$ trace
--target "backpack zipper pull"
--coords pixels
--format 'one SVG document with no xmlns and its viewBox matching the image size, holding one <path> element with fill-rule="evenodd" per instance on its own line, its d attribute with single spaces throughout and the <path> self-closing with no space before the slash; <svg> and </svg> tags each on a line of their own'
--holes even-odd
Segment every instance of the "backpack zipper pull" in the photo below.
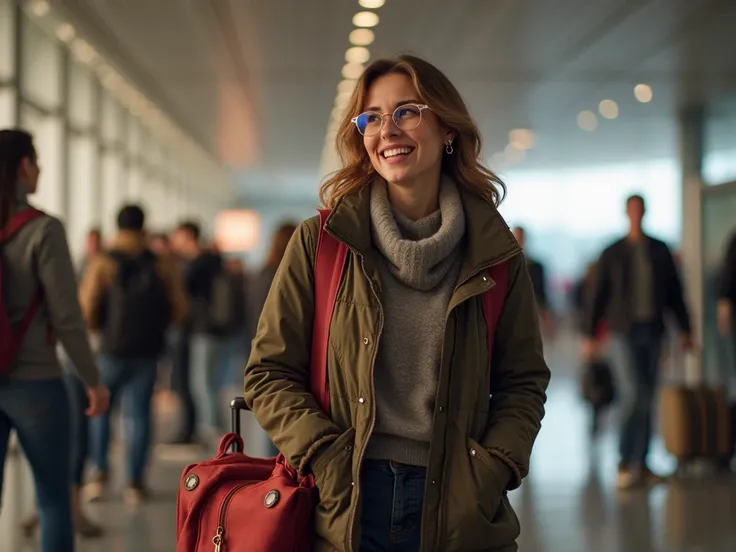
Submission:
<svg viewBox="0 0 736 552">
<path fill-rule="evenodd" d="M 221 525 L 217 529 L 217 534 L 213 537 L 212 541 L 215 546 L 215 548 L 214 552 L 220 552 L 222 543 L 222 537 L 224 533 L 224 529 Z"/>
</svg>

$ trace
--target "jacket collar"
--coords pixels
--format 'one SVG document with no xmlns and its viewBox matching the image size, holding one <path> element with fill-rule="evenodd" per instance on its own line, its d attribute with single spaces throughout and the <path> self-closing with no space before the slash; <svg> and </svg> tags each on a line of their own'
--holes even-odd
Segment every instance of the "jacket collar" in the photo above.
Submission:
<svg viewBox="0 0 736 552">
<path fill-rule="evenodd" d="M 465 248 L 463 264 L 459 280 L 461 282 L 485 268 L 509 258 L 522 251 L 504 219 L 495 207 L 475 194 L 459 186 L 461 198 L 465 212 L 466 228 L 464 243 Z M 365 255 L 373 247 L 371 231 L 370 204 L 370 185 L 366 185 L 357 192 L 341 199 L 329 215 L 326 224 L 327 231 L 359 253 Z"/>
</svg>

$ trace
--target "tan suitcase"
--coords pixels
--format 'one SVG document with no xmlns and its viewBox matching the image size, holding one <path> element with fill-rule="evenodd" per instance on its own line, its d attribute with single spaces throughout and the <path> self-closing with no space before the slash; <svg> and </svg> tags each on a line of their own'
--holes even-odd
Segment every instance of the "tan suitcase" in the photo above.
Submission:
<svg viewBox="0 0 736 552">
<path fill-rule="evenodd" d="M 688 387 L 678 385 L 664 387 L 660 395 L 659 413 L 660 432 L 666 448 L 681 464 L 696 459 L 705 459 L 721 461 L 732 456 L 734 448 L 734 435 L 731 408 L 728 402 L 725 389 L 721 387 L 710 387 L 702 386 Z"/>
</svg>

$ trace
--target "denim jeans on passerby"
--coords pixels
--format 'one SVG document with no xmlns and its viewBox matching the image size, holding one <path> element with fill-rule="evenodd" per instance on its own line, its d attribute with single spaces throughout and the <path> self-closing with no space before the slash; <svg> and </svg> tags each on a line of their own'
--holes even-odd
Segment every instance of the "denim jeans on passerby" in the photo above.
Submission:
<svg viewBox="0 0 736 552">
<path fill-rule="evenodd" d="M 361 541 L 359 552 L 418 552 L 420 547 L 422 514 L 426 476 L 426 468 L 397 464 L 389 461 L 368 459 L 364 461 L 361 473 L 362 514 L 361 521 Z"/>
<path fill-rule="evenodd" d="M 100 361 L 100 371 L 102 383 L 110 389 L 111 407 L 121 401 L 127 442 L 127 476 L 129 484 L 136 486 L 142 485 L 150 447 L 152 418 L 152 399 L 157 376 L 157 359 L 125 359 L 107 356 L 101 356 Z M 91 458 L 96 469 L 102 474 L 107 474 L 110 436 L 110 410 L 104 414 L 90 420 L 91 446 Z"/>
<path fill-rule="evenodd" d="M 623 341 L 626 361 L 622 371 L 625 379 L 624 386 L 629 391 L 622 398 L 622 417 L 623 423 L 620 436 L 620 462 L 623 467 L 646 467 L 646 461 L 652 436 L 653 411 L 660 367 L 662 344 L 662 334 L 656 323 L 634 323 Z"/>
<path fill-rule="evenodd" d="M 19 442 L 30 466 L 33 476 L 39 513 L 41 545 L 42 552 L 72 552 L 74 548 L 74 532 L 70 498 L 71 478 L 70 460 L 71 452 L 69 397 L 62 379 L 39 381 L 18 381 L 0 380 L 0 499 L 2 495 L 4 465 L 11 431 L 15 430 Z"/>
</svg>

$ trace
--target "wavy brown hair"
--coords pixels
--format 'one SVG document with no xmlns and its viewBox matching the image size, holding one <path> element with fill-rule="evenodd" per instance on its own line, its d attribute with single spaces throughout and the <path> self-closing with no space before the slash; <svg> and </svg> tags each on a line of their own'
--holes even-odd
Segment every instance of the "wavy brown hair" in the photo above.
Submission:
<svg viewBox="0 0 736 552">
<path fill-rule="evenodd" d="M 336 134 L 336 145 L 343 167 L 327 178 L 320 191 L 320 201 L 331 209 L 345 196 L 355 193 L 370 183 L 375 172 L 360 135 L 351 119 L 362 112 L 368 91 L 373 83 L 382 76 L 395 73 L 407 75 L 412 81 L 421 101 L 429 106 L 441 123 L 454 130 L 456 135 L 452 145 L 454 151 L 452 155 L 444 155 L 442 169 L 457 185 L 498 206 L 506 193 L 506 187 L 502 180 L 481 162 L 482 139 L 479 131 L 457 89 L 441 71 L 423 59 L 409 55 L 402 55 L 396 58 L 387 58 L 374 61 L 364 72 L 358 81 Z"/>
</svg>

